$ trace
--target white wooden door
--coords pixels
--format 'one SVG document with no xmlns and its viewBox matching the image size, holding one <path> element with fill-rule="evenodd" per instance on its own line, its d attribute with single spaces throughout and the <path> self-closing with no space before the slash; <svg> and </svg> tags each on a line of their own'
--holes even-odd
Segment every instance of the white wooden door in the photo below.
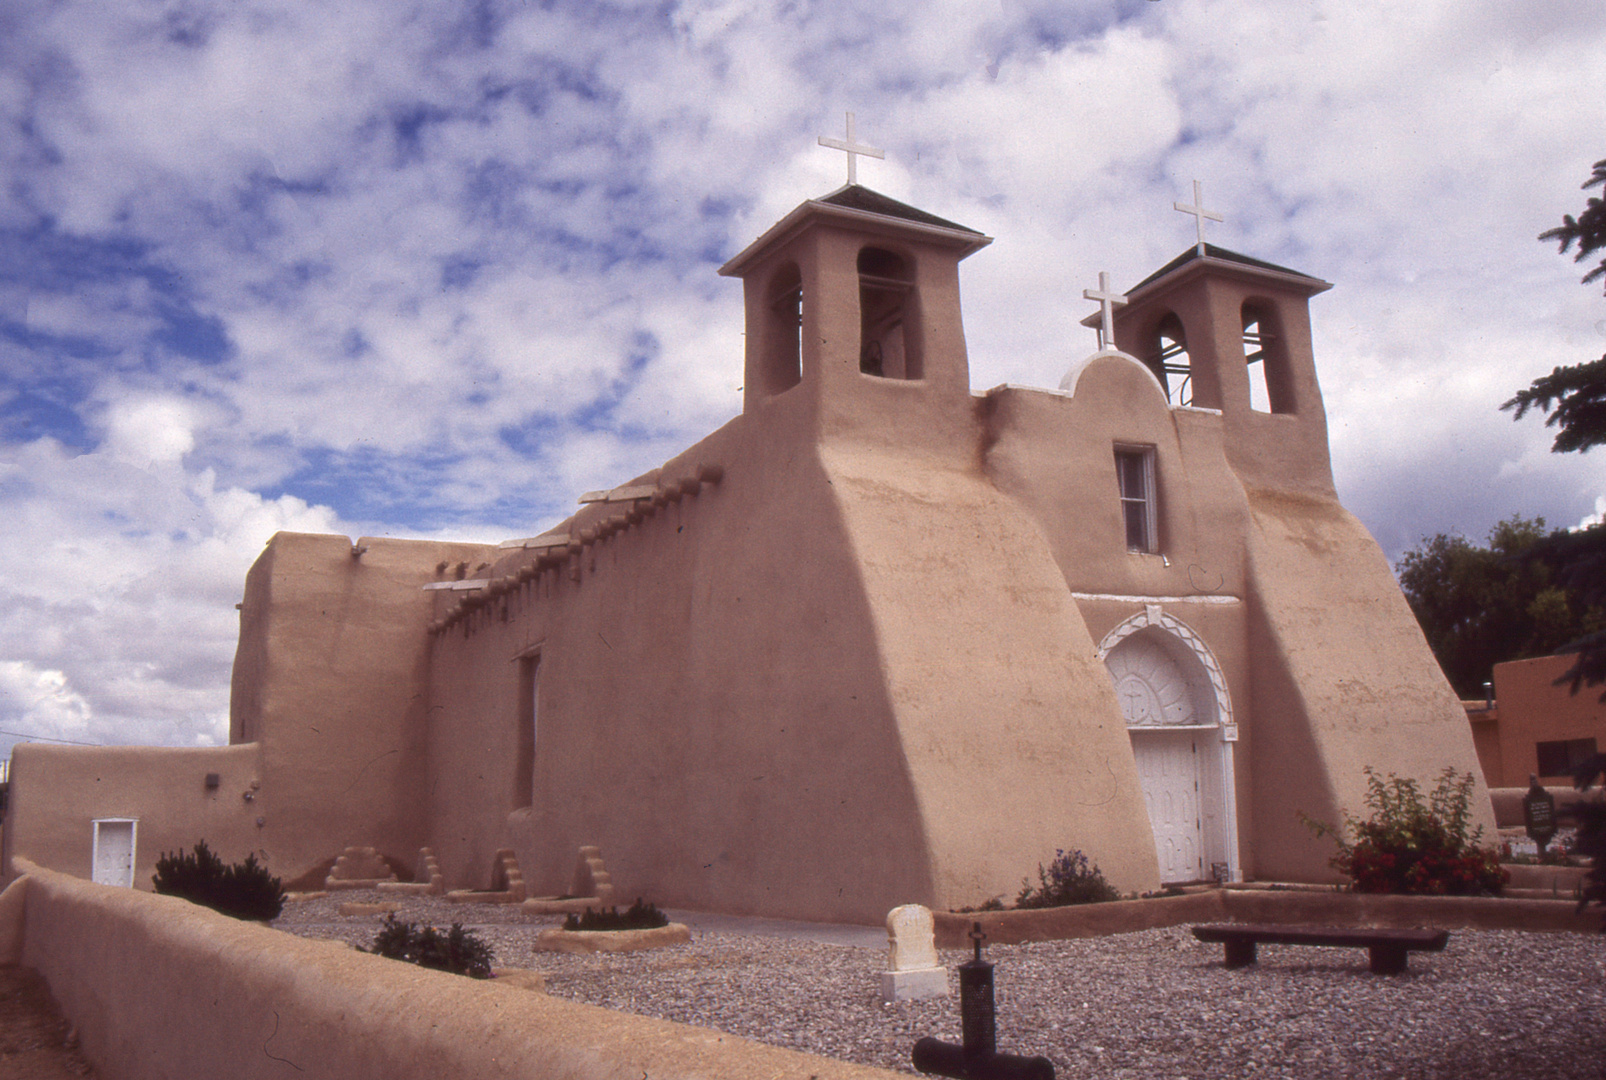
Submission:
<svg viewBox="0 0 1606 1080">
<path fill-rule="evenodd" d="M 94 821 L 92 864 L 92 880 L 97 883 L 120 887 L 133 887 L 135 852 L 135 821 L 127 819 L 109 819 Z"/>
<path fill-rule="evenodd" d="M 1198 759 L 1195 747 L 1195 732 L 1150 729 L 1131 731 L 1135 759 L 1154 836 L 1162 883 L 1190 882 L 1205 878 Z"/>
</svg>

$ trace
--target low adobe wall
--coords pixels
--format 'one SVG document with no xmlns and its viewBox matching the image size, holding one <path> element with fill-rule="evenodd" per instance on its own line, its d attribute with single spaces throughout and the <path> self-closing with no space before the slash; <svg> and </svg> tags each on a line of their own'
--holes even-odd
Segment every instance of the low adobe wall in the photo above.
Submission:
<svg viewBox="0 0 1606 1080">
<path fill-rule="evenodd" d="M 84 1053 L 105 1080 L 158 1080 L 195 1076 L 339 1078 L 343 1080 L 440 1080 L 444 1077 L 521 1080 L 674 1080 L 890 1080 L 898 1074 L 762 1045 L 715 1031 L 604 1010 L 505 985 L 431 971 L 355 951 L 344 944 L 303 939 L 260 925 L 235 921 L 179 899 L 96 885 L 18 860 L 21 876 L 0 897 L 0 960 L 37 968 L 79 1034 Z"/>
<path fill-rule="evenodd" d="M 1098 936 L 1200 922 L 1240 922 L 1363 926 L 1597 932 L 1603 927 L 1599 908 L 1579 913 L 1574 900 L 1557 900 L 1363 894 L 1347 892 L 1270 889 L 1214 889 L 1177 897 L 1123 901 L 1043 909 L 966 913 L 934 912 L 937 946 L 944 949 L 969 949 L 972 924 L 979 922 L 988 944 L 1008 944 Z"/>
<path fill-rule="evenodd" d="M 255 744 L 203 748 L 50 746 L 20 743 L 13 751 L 8 802 L 1 832 L 5 856 L 0 862 L 9 880 L 12 857 L 20 856 L 44 867 L 85 878 L 92 877 L 93 820 L 108 818 L 137 819 L 134 886 L 148 891 L 160 853 L 187 850 L 204 838 L 214 852 L 229 863 L 255 852 L 263 859 L 254 784 L 260 783 L 259 747 Z M 217 787 L 207 787 L 209 773 L 218 776 Z M 270 860 L 269 865 L 278 873 L 282 866 Z"/>
</svg>

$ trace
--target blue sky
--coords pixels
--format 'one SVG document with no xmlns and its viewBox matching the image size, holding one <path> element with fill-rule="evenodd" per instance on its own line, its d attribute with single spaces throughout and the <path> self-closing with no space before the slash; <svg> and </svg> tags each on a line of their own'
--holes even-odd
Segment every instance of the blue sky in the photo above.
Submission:
<svg viewBox="0 0 1606 1080">
<path fill-rule="evenodd" d="M 244 572 L 275 529 L 494 540 L 532 533 L 567 514 L 580 491 L 613 485 L 664 460 L 738 411 L 742 345 L 740 287 L 714 270 L 798 202 L 839 186 L 845 166 L 814 137 L 840 134 L 847 109 L 887 160 L 861 162 L 860 182 L 996 237 L 962 272 L 973 385 L 1051 385 L 1095 345 L 1080 296 L 1102 269 L 1128 287 L 1192 243 L 1192 220 L 1171 210 L 1197 177 L 1223 222 L 1211 241 L 1333 281 L 1312 309 L 1340 492 L 1392 555 L 1442 529 L 1478 537 L 1513 512 L 1571 525 L 1606 507 L 1606 474 L 1591 456 L 1554 457 L 1539 418 L 1514 423 L 1497 405 L 1538 374 L 1606 352 L 1606 301 L 1536 235 L 1584 205 L 1579 186 L 1605 152 L 1606 12 L 1597 0 L 1178 0 L 608 4 L 375 0 L 12 0 L 0 10 L 0 721 L 0 752 L 21 733 L 95 743 L 203 745 L 226 741 L 227 690 Z"/>
</svg>

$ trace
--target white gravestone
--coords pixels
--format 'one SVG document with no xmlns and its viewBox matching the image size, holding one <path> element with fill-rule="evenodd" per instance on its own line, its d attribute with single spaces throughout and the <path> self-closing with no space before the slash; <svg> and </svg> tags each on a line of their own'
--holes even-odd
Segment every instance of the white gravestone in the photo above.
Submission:
<svg viewBox="0 0 1606 1080">
<path fill-rule="evenodd" d="M 890 910 L 886 922 L 889 940 L 889 971 L 883 972 L 881 978 L 882 997 L 884 1001 L 914 1000 L 948 996 L 949 991 L 947 968 L 939 965 L 934 940 L 934 925 L 932 911 L 920 905 L 904 905 Z"/>
</svg>

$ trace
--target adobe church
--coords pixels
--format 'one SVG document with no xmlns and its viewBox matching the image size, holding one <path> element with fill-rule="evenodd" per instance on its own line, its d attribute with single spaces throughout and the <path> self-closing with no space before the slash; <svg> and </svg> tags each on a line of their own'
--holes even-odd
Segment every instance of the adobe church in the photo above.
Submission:
<svg viewBox="0 0 1606 1080">
<path fill-rule="evenodd" d="M 17 747 L 4 854 L 90 877 L 94 823 L 127 822 L 134 882 L 146 888 L 157 854 L 205 840 L 231 860 L 254 850 L 288 880 L 355 844 L 407 862 L 429 845 L 449 887 L 486 888 L 497 850 L 513 849 L 532 892 L 562 893 L 580 844 L 600 845 L 622 897 L 711 911 L 872 923 L 901 902 L 945 908 L 1012 896 L 1060 848 L 1084 850 L 1122 892 L 1200 880 L 1331 880 L 1330 848 L 1299 821 L 1362 811 L 1365 766 L 1431 781 L 1446 767 L 1479 773 L 1465 713 L 1436 665 L 1376 543 L 1335 497 L 1307 306 L 1327 283 L 1202 242 L 1120 296 L 1101 285 L 1100 347 L 1054 388 L 971 389 L 960 303 L 960 263 L 990 238 L 853 184 L 799 206 L 719 271 L 742 281 L 747 330 L 742 414 L 657 469 L 581 499 L 577 513 L 543 535 L 493 546 L 279 533 L 246 579 L 232 689 L 230 746 L 216 749 Z M 1494 827 L 1481 785 L 1477 820 Z"/>
</svg>

